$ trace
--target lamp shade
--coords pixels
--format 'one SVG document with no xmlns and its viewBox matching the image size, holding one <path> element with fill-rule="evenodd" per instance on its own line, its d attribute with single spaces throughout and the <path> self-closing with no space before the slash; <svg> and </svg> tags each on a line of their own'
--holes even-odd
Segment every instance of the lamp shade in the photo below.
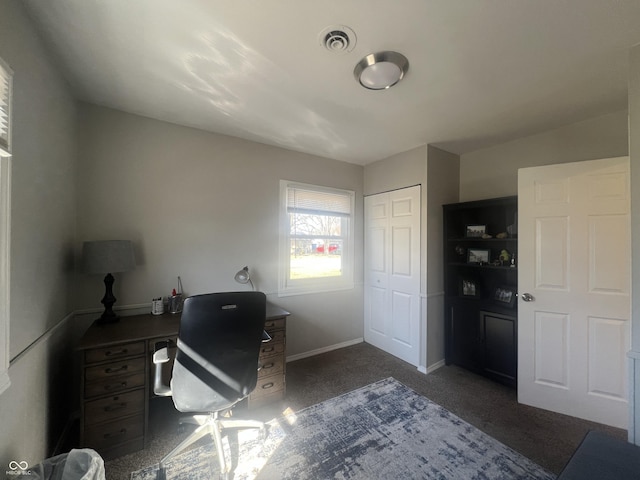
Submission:
<svg viewBox="0 0 640 480">
<path fill-rule="evenodd" d="M 135 269 L 135 258 L 132 243 L 127 240 L 109 240 L 107 241 L 88 241 L 83 243 L 82 258 L 82 271 L 89 274 L 103 274 L 129 271 Z"/>
<path fill-rule="evenodd" d="M 250 276 L 247 265 L 245 267 L 236 273 L 234 278 L 236 282 L 243 284 L 244 284 L 248 283 L 250 279 Z"/>
<path fill-rule="evenodd" d="M 255 288 L 250 276 L 248 267 L 246 265 L 245 267 L 237 272 L 234 277 L 235 281 L 241 284 L 250 284 L 253 290 L 255 290 Z"/>
</svg>

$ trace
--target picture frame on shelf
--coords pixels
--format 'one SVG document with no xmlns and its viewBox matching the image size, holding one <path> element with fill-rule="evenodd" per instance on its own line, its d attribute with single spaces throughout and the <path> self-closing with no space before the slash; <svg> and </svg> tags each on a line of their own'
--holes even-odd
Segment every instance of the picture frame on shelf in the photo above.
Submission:
<svg viewBox="0 0 640 480">
<path fill-rule="evenodd" d="M 512 308 L 515 304 L 517 296 L 517 292 L 515 287 L 510 286 L 498 285 L 494 290 L 493 295 L 493 299 L 494 303 L 508 308 Z"/>
<path fill-rule="evenodd" d="M 465 236 L 468 238 L 482 238 L 486 233 L 486 225 L 478 224 L 467 224 L 465 230 Z"/>
<path fill-rule="evenodd" d="M 461 297 L 474 298 L 480 298 L 480 286 L 478 282 L 474 280 L 466 278 L 460 278 L 460 284 L 459 293 Z"/>
<path fill-rule="evenodd" d="M 474 264 L 488 264 L 490 260 L 490 249 L 469 248 L 467 254 L 467 263 Z"/>
</svg>

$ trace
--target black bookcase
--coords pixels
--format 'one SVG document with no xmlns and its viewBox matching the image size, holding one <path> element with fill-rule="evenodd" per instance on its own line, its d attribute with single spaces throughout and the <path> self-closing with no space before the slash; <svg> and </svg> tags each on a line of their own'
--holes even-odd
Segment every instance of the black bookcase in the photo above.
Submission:
<svg viewBox="0 0 640 480">
<path fill-rule="evenodd" d="M 447 364 L 455 364 L 514 387 L 517 381 L 517 196 L 444 205 L 444 271 L 445 293 L 445 360 Z"/>
</svg>

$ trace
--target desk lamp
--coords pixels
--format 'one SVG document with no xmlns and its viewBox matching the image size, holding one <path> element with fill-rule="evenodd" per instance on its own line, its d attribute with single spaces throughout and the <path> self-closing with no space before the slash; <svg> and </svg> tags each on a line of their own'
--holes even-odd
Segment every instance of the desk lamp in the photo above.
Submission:
<svg viewBox="0 0 640 480">
<path fill-rule="evenodd" d="M 254 284 L 251 280 L 247 265 L 245 267 L 236 273 L 234 278 L 236 282 L 243 284 L 245 284 L 249 283 L 251 286 L 252 290 L 256 291 L 255 290 Z"/>
<path fill-rule="evenodd" d="M 132 243 L 127 240 L 111 240 L 107 241 L 88 241 L 83 244 L 82 256 L 83 272 L 90 274 L 106 274 L 104 278 L 105 288 L 105 294 L 101 301 L 105 308 L 102 315 L 96 322 L 100 324 L 117 322 L 119 319 L 118 315 L 112 311 L 113 304 L 117 301 L 112 291 L 114 280 L 112 273 L 116 273 L 129 271 L 135 269 L 135 261 Z"/>
</svg>

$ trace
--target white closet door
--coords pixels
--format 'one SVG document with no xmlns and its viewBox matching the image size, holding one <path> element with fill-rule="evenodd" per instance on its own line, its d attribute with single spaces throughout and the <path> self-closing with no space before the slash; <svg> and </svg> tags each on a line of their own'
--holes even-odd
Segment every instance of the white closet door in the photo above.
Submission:
<svg viewBox="0 0 640 480">
<path fill-rule="evenodd" d="M 418 367 L 420 344 L 419 331 L 420 311 L 420 185 L 407 188 L 365 197 L 365 341 Z"/>
</svg>

